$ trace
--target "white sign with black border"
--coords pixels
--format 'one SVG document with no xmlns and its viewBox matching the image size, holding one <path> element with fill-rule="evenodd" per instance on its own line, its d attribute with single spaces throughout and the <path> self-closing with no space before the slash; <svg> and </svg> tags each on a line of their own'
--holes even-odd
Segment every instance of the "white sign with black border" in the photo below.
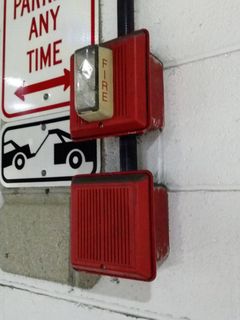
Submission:
<svg viewBox="0 0 240 320">
<path fill-rule="evenodd" d="M 37 118 L 31 122 L 25 120 L 12 123 L 5 124 L 1 131 L 1 182 L 4 187 L 28 187 L 33 186 L 37 187 L 54 186 L 69 186 L 71 183 L 72 176 L 79 174 L 88 174 L 100 172 L 100 140 L 95 140 L 79 142 L 72 142 L 69 131 L 69 116 L 65 113 L 61 113 L 58 118 L 47 116 Z"/>
</svg>

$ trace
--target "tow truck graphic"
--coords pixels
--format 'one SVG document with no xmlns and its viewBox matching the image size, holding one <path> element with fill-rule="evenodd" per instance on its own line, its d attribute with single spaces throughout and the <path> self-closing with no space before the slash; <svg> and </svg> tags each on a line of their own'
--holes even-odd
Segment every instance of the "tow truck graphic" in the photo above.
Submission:
<svg viewBox="0 0 240 320">
<path fill-rule="evenodd" d="M 2 161 L 3 161 L 2 167 L 5 168 L 13 165 L 18 170 L 22 170 L 25 165 L 27 160 L 36 157 L 42 147 L 50 136 L 55 135 L 59 138 L 60 142 L 54 144 L 54 157 L 53 162 L 55 165 L 64 164 L 68 164 L 74 169 L 79 169 L 84 161 L 89 161 L 94 162 L 93 167 L 92 173 L 96 171 L 96 151 L 93 154 L 93 150 L 96 150 L 96 140 L 80 142 L 73 142 L 71 139 L 70 134 L 60 129 L 53 129 L 48 131 L 48 133 L 36 151 L 37 152 L 32 152 L 28 144 L 20 146 L 12 140 L 3 143 L 4 151 L 7 146 L 11 149 L 9 152 L 4 153 Z"/>
</svg>

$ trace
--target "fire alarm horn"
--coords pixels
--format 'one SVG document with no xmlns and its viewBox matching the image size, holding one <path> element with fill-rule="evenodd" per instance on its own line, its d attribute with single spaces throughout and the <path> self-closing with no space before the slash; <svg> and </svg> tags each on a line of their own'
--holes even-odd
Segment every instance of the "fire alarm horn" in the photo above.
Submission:
<svg viewBox="0 0 240 320">
<path fill-rule="evenodd" d="M 80 175 L 73 178 L 71 190 L 71 259 L 74 269 L 105 275 L 147 281 L 151 281 L 155 278 L 157 262 L 162 262 L 167 256 L 169 249 L 168 226 L 168 211 L 167 190 L 161 186 L 154 186 L 152 174 L 148 171 L 133 171 L 128 172 Z"/>
</svg>

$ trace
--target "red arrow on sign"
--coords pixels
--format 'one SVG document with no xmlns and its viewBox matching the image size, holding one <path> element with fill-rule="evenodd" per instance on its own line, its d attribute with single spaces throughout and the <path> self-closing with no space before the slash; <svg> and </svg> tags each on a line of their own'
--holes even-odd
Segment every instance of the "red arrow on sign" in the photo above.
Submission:
<svg viewBox="0 0 240 320">
<path fill-rule="evenodd" d="M 24 87 L 20 87 L 15 91 L 15 95 L 20 99 L 23 101 L 25 101 L 25 95 L 41 91 L 55 87 L 63 85 L 64 87 L 64 92 L 70 85 L 70 71 L 66 69 L 64 69 L 64 75 L 59 77 L 48 80 L 34 84 Z"/>
</svg>

